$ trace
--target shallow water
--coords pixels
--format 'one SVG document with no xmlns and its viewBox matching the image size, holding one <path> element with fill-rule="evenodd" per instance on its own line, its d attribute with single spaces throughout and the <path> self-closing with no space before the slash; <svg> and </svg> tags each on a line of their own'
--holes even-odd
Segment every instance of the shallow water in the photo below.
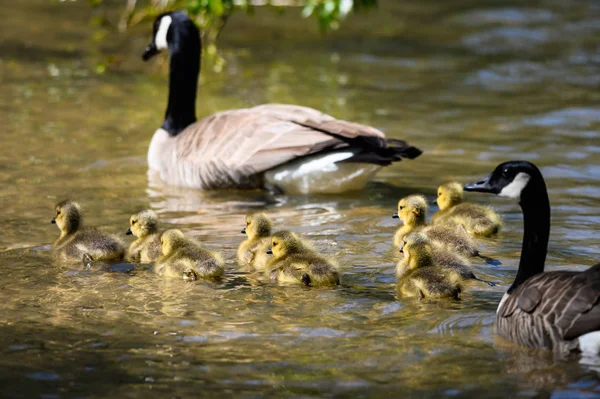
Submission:
<svg viewBox="0 0 600 399">
<path fill-rule="evenodd" d="M 3 223 L 0 245 L 0 380 L 3 397 L 183 397 L 233 393 L 245 397 L 387 397 L 395 393 L 409 398 L 454 396 L 600 398 L 600 359 L 556 361 L 547 353 L 528 352 L 493 338 L 495 306 L 515 275 L 523 223 L 516 204 L 473 193 L 471 201 L 492 204 L 505 218 L 505 231 L 496 239 L 481 241 L 482 250 L 503 261 L 501 266 L 475 265 L 477 275 L 501 283 L 496 287 L 471 285 L 460 302 L 419 302 L 396 299 L 393 268 L 398 258 L 390 243 L 398 222 L 390 217 L 400 196 L 419 191 L 432 199 L 437 185 L 451 178 L 467 183 L 488 173 L 498 162 L 517 158 L 535 161 L 546 175 L 552 206 L 552 230 L 547 270 L 582 269 L 599 261 L 600 188 L 600 5 L 592 0 L 573 2 L 545 0 L 523 7 L 520 2 L 410 1 L 381 2 L 379 9 L 348 19 L 339 32 L 319 37 L 314 21 L 301 21 L 288 11 L 281 18 L 259 10 L 253 18 L 234 16 L 221 37 L 220 49 L 227 63 L 222 73 L 214 73 L 206 62 L 199 92 L 199 117 L 219 110 L 270 102 L 286 102 L 312 106 L 339 117 L 370 124 L 425 150 L 423 157 L 384 169 L 366 191 L 342 196 L 273 196 L 258 192 L 200 192 L 167 186 L 146 177 L 145 155 L 152 132 L 160 125 L 166 101 L 166 63 L 144 64 L 139 57 L 149 39 L 149 24 L 118 35 L 111 27 L 87 25 L 94 14 L 85 3 L 35 1 L 3 3 L 3 32 L 0 47 L 0 111 L 3 128 L 0 152 L 0 219 Z M 124 236 L 131 213 L 150 206 L 157 211 L 165 227 L 177 226 L 225 254 L 228 276 L 220 285 L 161 279 L 142 267 L 129 273 L 90 271 L 53 263 L 47 247 L 59 233 L 50 222 L 55 202 L 66 197 L 79 200 L 85 206 L 87 223 Z M 277 286 L 237 269 L 234 258 L 246 212 L 260 208 L 270 212 L 277 225 L 305 234 L 327 255 L 337 258 L 343 270 L 343 286 L 332 290 Z M 95 73 L 110 55 L 114 62 L 103 75 Z"/>
</svg>

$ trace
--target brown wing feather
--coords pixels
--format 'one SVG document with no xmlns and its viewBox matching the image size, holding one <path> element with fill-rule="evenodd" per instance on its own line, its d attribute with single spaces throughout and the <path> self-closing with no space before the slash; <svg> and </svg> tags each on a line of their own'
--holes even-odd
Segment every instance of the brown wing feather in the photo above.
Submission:
<svg viewBox="0 0 600 399">
<path fill-rule="evenodd" d="M 237 186 L 254 175 L 268 170 L 297 158 L 319 152 L 343 148 L 352 145 L 364 147 L 366 153 L 381 151 L 380 157 L 387 163 L 401 159 L 400 155 L 384 157 L 393 147 L 388 145 L 382 132 L 371 127 L 337 119 L 310 108 L 292 105 L 268 104 L 252 108 L 226 111 L 211 115 L 191 125 L 176 137 L 174 164 L 183 163 L 191 164 L 195 175 L 209 186 L 229 181 Z M 393 141 L 403 143 L 408 147 L 421 152 L 401 141 Z"/>
<path fill-rule="evenodd" d="M 586 333 L 600 330 L 600 263 L 583 272 L 562 271 L 542 273 L 531 278 L 524 283 L 509 297 L 498 311 L 497 320 L 497 329 L 499 334 L 522 345 L 533 347 L 559 348 L 569 346 L 569 342 Z M 531 293 L 535 293 L 536 298 L 529 298 Z M 520 298 L 523 294 L 527 298 Z"/>
</svg>

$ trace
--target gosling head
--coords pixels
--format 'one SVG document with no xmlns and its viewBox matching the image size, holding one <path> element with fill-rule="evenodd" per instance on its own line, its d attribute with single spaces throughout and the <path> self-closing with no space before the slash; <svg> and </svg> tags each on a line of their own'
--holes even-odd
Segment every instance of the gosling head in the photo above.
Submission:
<svg viewBox="0 0 600 399">
<path fill-rule="evenodd" d="M 404 225 L 415 226 L 425 225 L 425 223 L 428 206 L 425 198 L 420 195 L 412 195 L 401 199 L 398 204 L 398 212 L 393 215 L 393 218 L 400 218 Z"/>
<path fill-rule="evenodd" d="M 288 230 L 284 230 L 276 233 L 272 236 L 271 241 L 271 248 L 266 252 L 269 254 L 273 254 L 275 259 L 281 258 L 289 254 L 296 253 L 302 250 L 303 244 L 300 238 L 294 233 Z"/>
<path fill-rule="evenodd" d="M 125 234 L 129 235 L 133 234 L 135 236 L 139 238 L 156 232 L 158 227 L 158 217 L 156 213 L 152 210 L 144 210 L 140 212 L 131 216 L 130 219 L 130 227 Z"/>
<path fill-rule="evenodd" d="M 51 221 L 52 224 L 56 224 L 61 232 L 61 236 L 75 232 L 78 230 L 82 223 L 81 206 L 76 202 L 67 200 L 59 203 L 55 206 L 56 216 Z"/>
<path fill-rule="evenodd" d="M 430 239 L 424 234 L 416 232 L 412 232 L 404 236 L 403 240 L 404 243 L 400 251 L 407 260 L 408 268 L 413 269 L 420 267 L 429 266 L 433 264 L 433 254 Z"/>
<path fill-rule="evenodd" d="M 241 234 L 247 234 L 248 238 L 251 239 L 262 238 L 270 236 L 271 232 L 271 219 L 264 213 L 256 213 L 258 214 L 246 215 L 246 227 L 241 230 Z"/>
<path fill-rule="evenodd" d="M 510 198 L 516 200 L 520 203 L 526 198 L 539 198 L 534 194 L 546 192 L 546 186 L 542 174 L 534 164 L 527 161 L 509 161 L 498 165 L 492 173 L 476 182 L 465 185 L 464 190 L 496 194 L 500 196 Z"/>
<path fill-rule="evenodd" d="M 198 28 L 186 13 L 178 11 L 162 13 L 154 20 L 152 40 L 141 57 L 145 62 L 163 50 L 168 50 L 172 53 L 181 51 L 185 51 L 191 53 L 195 50 L 190 47 L 196 48 L 198 53 L 200 50 L 200 36 Z M 189 62 L 195 62 L 190 59 Z"/>
<path fill-rule="evenodd" d="M 437 192 L 437 203 L 441 211 L 448 209 L 461 203 L 463 199 L 463 189 L 462 185 L 457 182 L 448 182 L 439 186 Z"/>
<path fill-rule="evenodd" d="M 168 256 L 172 254 L 176 250 L 182 246 L 185 240 L 185 236 L 181 230 L 177 229 L 170 229 L 163 232 L 160 237 L 162 252 L 163 256 Z"/>
</svg>

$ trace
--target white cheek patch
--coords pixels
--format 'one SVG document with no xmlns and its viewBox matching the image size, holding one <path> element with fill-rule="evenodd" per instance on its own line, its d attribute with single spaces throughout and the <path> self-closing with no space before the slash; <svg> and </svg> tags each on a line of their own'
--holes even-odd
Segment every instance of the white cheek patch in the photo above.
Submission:
<svg viewBox="0 0 600 399">
<path fill-rule="evenodd" d="M 160 22 L 159 28 L 157 31 L 155 38 L 155 44 L 157 49 L 160 50 L 164 49 L 168 49 L 167 37 L 167 33 L 172 22 L 172 17 L 167 15 L 162 18 Z"/>
<path fill-rule="evenodd" d="M 520 171 L 510 184 L 504 187 L 498 195 L 503 197 L 512 198 L 510 199 L 520 200 L 521 194 L 530 179 L 530 175 Z"/>
</svg>

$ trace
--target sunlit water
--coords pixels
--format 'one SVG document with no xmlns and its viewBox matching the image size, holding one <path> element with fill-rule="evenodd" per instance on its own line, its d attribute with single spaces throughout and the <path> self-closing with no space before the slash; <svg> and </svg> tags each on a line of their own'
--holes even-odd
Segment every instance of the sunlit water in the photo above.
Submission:
<svg viewBox="0 0 600 399">
<path fill-rule="evenodd" d="M 485 195 L 469 194 L 469 200 L 491 204 L 504 215 L 505 230 L 498 238 L 480 242 L 483 251 L 503 261 L 501 266 L 474 265 L 479 276 L 501 283 L 496 287 L 470 285 L 460 302 L 420 302 L 396 299 L 393 268 L 399 256 L 390 246 L 397 223 L 391 216 L 400 196 L 420 191 L 432 199 L 438 184 L 453 178 L 466 183 L 487 174 L 500 161 L 518 158 L 537 162 L 547 179 L 552 207 L 552 230 L 547 270 L 583 269 L 599 260 L 600 152 L 600 4 L 592 0 L 572 2 L 546 0 L 521 7 L 521 2 L 382 1 L 378 10 L 349 18 L 340 31 L 321 38 L 313 21 L 300 21 L 292 11 L 280 16 L 259 10 L 254 18 L 233 17 L 219 42 L 226 66 L 217 74 L 205 63 L 199 91 L 199 117 L 220 110 L 269 102 L 297 103 L 380 128 L 390 136 L 405 139 L 426 151 L 419 159 L 385 168 L 364 192 L 341 196 L 272 196 L 258 192 L 200 192 L 165 186 L 147 178 L 145 163 L 147 145 L 165 110 L 167 83 L 166 63 L 144 64 L 139 58 L 149 39 L 149 23 L 117 35 L 114 28 L 87 24 L 94 14 L 84 1 L 59 3 L 40 1 L 4 2 L 0 48 L 0 115 L 2 122 L 0 157 L 0 264 L 0 397 L 192 397 L 231 393 L 241 396 L 354 397 L 425 397 L 462 396 L 588 398 L 600 396 L 599 359 L 556 361 L 547 353 L 530 353 L 493 338 L 494 308 L 516 273 L 522 230 L 521 212 L 515 204 Z M 54 202 L 66 198 L 78 199 L 86 209 L 86 222 L 125 237 L 129 214 L 149 206 L 158 212 L 165 227 L 178 226 L 227 258 L 227 278 L 219 284 L 160 279 L 142 266 L 129 273 L 93 271 L 53 263 L 47 247 L 59 234 L 51 222 Z M 343 286 L 333 290 L 278 286 L 238 269 L 234 260 L 245 212 L 259 209 L 269 211 L 277 226 L 306 234 L 323 253 L 336 258 L 341 263 Z M 114 61 L 103 75 L 95 71 L 111 55 Z M 106 16 L 115 22 L 117 7 Z"/>
</svg>

